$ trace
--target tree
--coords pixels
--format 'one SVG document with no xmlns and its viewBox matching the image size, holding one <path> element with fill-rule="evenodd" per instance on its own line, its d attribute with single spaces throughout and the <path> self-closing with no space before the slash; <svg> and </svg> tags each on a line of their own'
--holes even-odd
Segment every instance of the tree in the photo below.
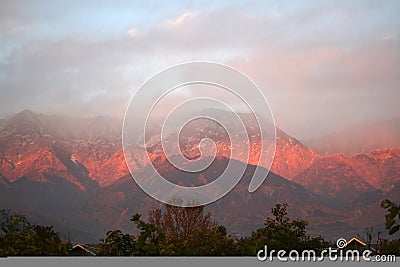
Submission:
<svg viewBox="0 0 400 267">
<path fill-rule="evenodd" d="M 108 231 L 105 238 L 100 239 L 101 243 L 97 249 L 96 254 L 100 256 L 131 256 L 135 255 L 136 250 L 136 246 L 135 237 L 129 234 L 124 234 L 119 230 L 112 231 Z"/>
<path fill-rule="evenodd" d="M 254 231 L 250 237 L 243 237 L 239 239 L 233 236 L 229 236 L 225 227 L 214 222 L 210 213 L 205 211 L 205 206 L 191 207 L 180 207 L 173 205 L 169 205 L 149 211 L 148 220 L 143 220 L 141 214 L 135 214 L 131 218 L 138 230 L 137 237 L 122 233 L 120 230 L 110 231 L 99 246 L 99 255 L 128 256 L 132 255 L 143 256 L 229 256 L 237 255 L 253 256 L 266 245 L 271 249 L 277 251 L 281 249 L 302 251 L 306 249 L 313 249 L 317 252 L 328 244 L 321 237 L 313 238 L 307 235 L 306 230 L 307 222 L 300 219 L 290 219 L 287 212 L 288 205 L 284 203 L 275 205 L 271 210 L 272 217 L 266 219 L 263 227 Z"/>
<path fill-rule="evenodd" d="M 383 241 L 381 237 L 381 232 L 378 232 L 376 233 L 373 226 L 369 227 L 371 228 L 366 228 L 364 234 L 362 235 L 359 234 L 358 237 L 363 241 L 364 241 L 367 246 L 368 249 L 370 250 L 374 250 L 378 253 L 380 253 Z M 374 238 L 375 240 L 376 247 L 374 248 L 373 248 L 372 244 L 374 243 Z M 376 240 L 375 238 L 376 236 Z"/>
<path fill-rule="evenodd" d="M 232 255 L 234 252 L 234 242 L 233 238 L 227 236 L 227 232 L 225 226 L 219 226 L 212 221 L 211 214 L 204 211 L 204 206 L 190 207 L 180 207 L 173 205 L 166 205 L 164 213 L 161 209 L 155 209 L 149 213 L 149 223 L 156 225 L 163 233 L 165 237 L 162 251 L 164 255 Z M 179 199 L 174 199 L 175 202 L 180 201 Z"/>
<path fill-rule="evenodd" d="M 141 220 L 141 215 L 137 214 L 130 219 L 134 221 L 139 231 L 136 248 L 138 255 L 172 255 L 176 256 L 185 255 L 189 256 L 192 255 L 235 255 L 235 241 L 232 237 L 228 237 L 225 226 L 218 225 L 212 221 L 211 214 L 204 211 L 204 206 L 192 207 L 178 207 L 174 205 L 166 205 L 164 210 L 159 208 L 149 211 L 148 222 Z M 173 201 L 181 201 L 177 199 Z"/>
<path fill-rule="evenodd" d="M 241 238 L 239 246 L 243 255 L 255 255 L 257 251 L 267 245 L 270 251 L 273 249 L 277 251 L 282 249 L 289 250 L 295 250 L 300 251 L 312 248 L 318 250 L 323 242 L 322 237 L 314 238 L 309 237 L 306 233 L 306 227 L 309 223 L 305 220 L 297 219 L 291 220 L 288 216 L 287 209 L 289 204 L 283 203 L 284 204 L 277 203 L 271 210 L 272 217 L 268 217 L 265 222 L 263 227 L 253 231 L 249 238 Z"/>
<path fill-rule="evenodd" d="M 389 235 L 392 235 L 396 233 L 400 229 L 400 225 L 398 221 L 396 220 L 400 220 L 400 206 L 397 204 L 387 199 L 383 201 L 382 200 L 381 207 L 385 209 L 389 212 L 388 213 L 385 217 L 386 222 L 385 226 L 389 231 Z"/>
<path fill-rule="evenodd" d="M 71 246 L 70 242 L 61 240 L 58 233 L 55 232 L 52 226 L 43 226 L 35 224 L 32 224 L 27 220 L 25 215 L 14 213 L 9 210 L 0 210 L 0 256 L 56 256 L 67 255 Z"/>
<path fill-rule="evenodd" d="M 171 205 L 166 205 L 165 213 L 162 213 L 161 209 L 156 209 L 150 212 L 149 213 L 149 223 L 153 224 L 157 226 L 163 230 L 164 234 L 175 239 L 179 238 L 188 239 L 196 235 L 197 232 L 206 230 L 210 228 L 213 224 L 211 221 L 211 213 L 204 213 L 204 206 L 192 207 L 186 207 L 184 208 Z"/>
<path fill-rule="evenodd" d="M 62 241 L 58 233 L 54 231 L 53 226 L 46 226 L 38 225 L 34 224 L 31 229 L 32 231 L 31 239 L 29 241 L 31 249 L 30 255 L 53 256 L 67 255 L 72 245 L 67 241 Z"/>
<path fill-rule="evenodd" d="M 131 221 L 135 223 L 137 228 L 139 231 L 136 244 L 136 255 L 140 255 L 144 256 L 145 255 L 151 256 L 162 255 L 161 250 L 164 238 L 164 234 L 160 228 L 155 225 L 151 223 L 146 222 L 140 219 L 142 215 L 136 214 L 131 217 Z"/>
<path fill-rule="evenodd" d="M 25 215 L 11 213 L 11 210 L 0 210 L 0 256 L 23 255 L 27 252 L 28 245 L 26 241 L 28 236 L 31 235 L 30 230 L 30 223 L 26 219 Z"/>
</svg>

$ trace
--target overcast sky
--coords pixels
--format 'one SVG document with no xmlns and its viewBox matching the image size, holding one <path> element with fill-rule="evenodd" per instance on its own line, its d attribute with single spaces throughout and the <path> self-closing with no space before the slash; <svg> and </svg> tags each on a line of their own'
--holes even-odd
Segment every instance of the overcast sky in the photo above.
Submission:
<svg viewBox="0 0 400 267">
<path fill-rule="evenodd" d="M 122 117 L 132 94 L 146 79 L 161 70 L 172 65 L 193 60 L 215 61 L 233 66 L 252 78 L 264 92 L 270 104 L 278 126 L 300 139 L 328 132 L 358 121 L 388 119 L 400 116 L 400 1 L 271 1 L 214 1 L 115 1 L 31 1 L 1 0 L 0 8 L 0 115 L 11 114 L 27 108 L 37 112 L 87 116 L 104 115 Z"/>
</svg>

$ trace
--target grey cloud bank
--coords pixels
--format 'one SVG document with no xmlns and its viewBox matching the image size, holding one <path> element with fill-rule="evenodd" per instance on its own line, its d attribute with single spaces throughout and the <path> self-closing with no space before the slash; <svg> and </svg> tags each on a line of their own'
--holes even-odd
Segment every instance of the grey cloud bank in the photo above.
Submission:
<svg viewBox="0 0 400 267">
<path fill-rule="evenodd" d="M 89 33 L 92 29 L 80 21 L 70 20 L 71 26 L 63 28 L 56 14 L 61 11 L 48 8 L 48 17 L 41 17 L 34 13 L 48 3 L 43 1 L 28 5 L 22 3 L 5 1 L 0 5 L 0 41 L 0 114 L 11 114 L 27 108 L 40 112 L 69 114 L 75 116 L 107 115 L 117 117 L 122 117 L 132 93 L 149 77 L 169 66 L 194 60 L 214 61 L 227 64 L 237 68 L 253 79 L 266 94 L 279 126 L 298 137 L 322 134 L 358 121 L 400 117 L 398 102 L 400 98 L 400 33 L 399 2 L 394 1 L 352 2 L 307 2 L 303 4 L 288 3 L 274 8 L 271 2 L 262 6 L 253 2 L 245 3 L 225 4 L 210 10 L 197 10 L 189 8 L 184 12 L 144 25 L 133 25 L 121 34 L 86 35 L 70 29 L 82 27 Z M 94 9 L 88 10 L 69 4 L 71 15 L 73 10 L 106 19 L 113 18 L 118 26 L 118 10 L 109 13 Z M 139 4 L 132 4 L 132 16 L 145 16 Z M 148 17 L 163 17 L 157 9 Z M 44 23 L 48 32 L 37 28 Z M 59 28 L 50 28 L 53 21 Z M 93 27 L 92 32 L 102 31 Z M 126 12 L 121 6 L 121 15 Z"/>
</svg>

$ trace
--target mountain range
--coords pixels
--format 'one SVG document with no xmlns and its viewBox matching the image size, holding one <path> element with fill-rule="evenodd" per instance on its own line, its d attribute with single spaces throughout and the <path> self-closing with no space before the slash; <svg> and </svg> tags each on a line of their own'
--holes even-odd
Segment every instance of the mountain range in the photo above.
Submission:
<svg viewBox="0 0 400 267">
<path fill-rule="evenodd" d="M 71 118 L 62 116 L 39 114 L 27 110 L 0 121 L 0 208 L 9 208 L 26 213 L 40 223 L 53 224 L 57 230 L 70 236 L 74 241 L 96 242 L 107 230 L 116 229 L 132 232 L 134 228 L 128 217 L 138 212 L 146 215 L 148 210 L 162 205 L 145 194 L 132 179 L 126 165 L 121 143 L 121 120 L 106 117 L 86 118 Z M 337 154 L 323 155 L 303 145 L 300 141 L 277 129 L 275 158 L 267 179 L 257 191 L 250 194 L 247 188 L 259 156 L 257 149 L 261 140 L 254 135 L 249 139 L 253 146 L 248 162 L 240 156 L 230 159 L 229 140 L 215 124 L 202 122 L 194 125 L 182 142 L 186 154 L 194 156 L 199 152 L 195 144 L 204 137 L 212 138 L 217 144 L 217 157 L 206 171 L 194 174 L 183 172 L 171 167 L 156 143 L 148 152 L 159 167 L 159 171 L 175 183 L 197 185 L 212 181 L 231 159 L 234 168 L 246 168 L 246 172 L 237 186 L 223 198 L 206 206 L 217 222 L 226 226 L 229 232 L 244 235 L 262 225 L 272 206 L 278 202 L 288 202 L 290 216 L 304 218 L 310 222 L 309 229 L 313 234 L 333 239 L 344 235 L 350 237 L 363 232 L 366 227 L 372 226 L 384 232 L 384 211 L 378 206 L 385 197 L 399 202 L 400 184 L 400 148 L 379 148 L 368 153 L 349 156 Z M 138 147 L 133 153 L 135 171 L 147 171 L 143 158 L 147 152 Z"/>
</svg>

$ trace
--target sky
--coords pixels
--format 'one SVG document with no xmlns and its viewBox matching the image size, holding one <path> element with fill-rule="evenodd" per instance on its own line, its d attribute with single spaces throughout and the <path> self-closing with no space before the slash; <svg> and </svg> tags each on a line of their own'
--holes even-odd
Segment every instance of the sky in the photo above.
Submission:
<svg viewBox="0 0 400 267">
<path fill-rule="evenodd" d="M 251 78 L 263 92 L 268 100 L 278 127 L 301 139 L 322 135 L 356 123 L 371 120 L 382 120 L 400 117 L 400 1 L 116 1 L 37 1 L 1 0 L 0 8 L 0 116 L 6 116 L 27 109 L 37 112 L 52 114 L 65 114 L 73 116 L 111 116 L 121 118 L 124 114 L 131 96 L 149 77 L 170 66 L 189 61 L 211 61 L 233 66 Z"/>
</svg>

